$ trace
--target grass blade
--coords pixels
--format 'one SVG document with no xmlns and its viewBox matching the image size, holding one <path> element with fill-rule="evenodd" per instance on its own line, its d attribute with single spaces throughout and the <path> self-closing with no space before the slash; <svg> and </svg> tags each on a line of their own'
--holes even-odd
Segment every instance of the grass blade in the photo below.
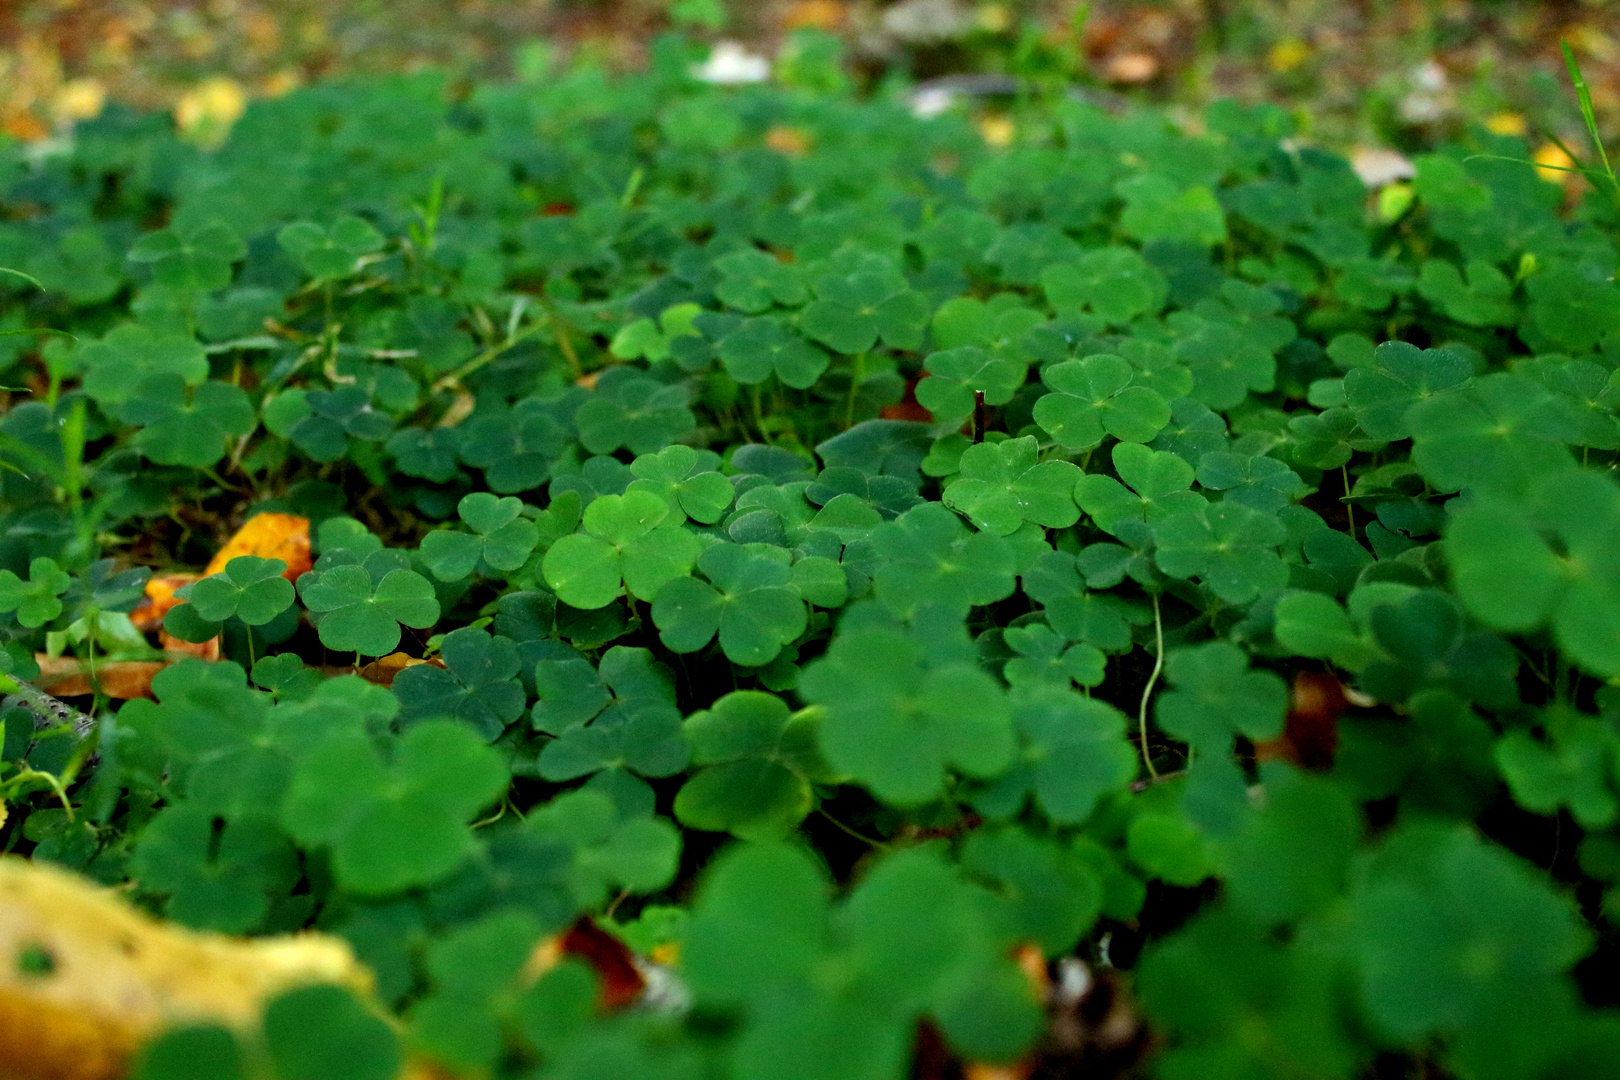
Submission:
<svg viewBox="0 0 1620 1080">
<path fill-rule="evenodd" d="M 1561 40 L 1560 44 L 1568 72 L 1576 92 L 1580 109 L 1590 137 L 1598 154 L 1603 170 L 1619 191 L 1620 184 L 1608 159 L 1595 120 L 1595 113 L 1589 88 L 1572 50 L 1567 42 Z"/>
</svg>

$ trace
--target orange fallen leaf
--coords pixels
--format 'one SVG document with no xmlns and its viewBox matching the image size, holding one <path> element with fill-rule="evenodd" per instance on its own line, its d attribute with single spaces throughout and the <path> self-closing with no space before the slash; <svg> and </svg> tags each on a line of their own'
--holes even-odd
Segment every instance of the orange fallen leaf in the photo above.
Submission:
<svg viewBox="0 0 1620 1080">
<path fill-rule="evenodd" d="M 427 665 L 444 668 L 445 664 L 438 658 L 424 659 L 413 657 L 403 652 L 396 652 L 377 659 L 361 668 L 359 674 L 367 681 L 386 688 L 391 686 L 395 678 L 401 671 L 414 666 Z"/>
<path fill-rule="evenodd" d="M 847 16 L 846 5 L 838 0 L 797 0 L 783 16 L 783 28 L 789 30 L 812 28 L 827 31 L 835 31 L 843 25 Z"/>
<path fill-rule="evenodd" d="M 904 395 L 901 401 L 895 404 L 883 407 L 880 411 L 880 418 L 885 419 L 918 421 L 931 424 L 933 418 L 931 412 L 917 402 L 915 395 L 917 380 L 913 378 L 906 381 Z"/>
<path fill-rule="evenodd" d="M 199 579 L 201 575 L 193 573 L 170 573 L 152 576 L 146 584 L 143 599 L 129 615 L 132 624 L 144 633 L 160 626 L 169 610 L 182 601 L 174 595 L 176 590 Z"/>
<path fill-rule="evenodd" d="M 769 149 L 790 157 L 799 157 L 805 155 L 811 147 L 811 139 L 802 129 L 785 125 L 775 125 L 766 132 L 764 142 Z"/>
<path fill-rule="evenodd" d="M 265 512 L 249 518 L 211 560 L 203 575 L 209 576 L 222 572 L 231 559 L 245 555 L 281 559 L 288 566 L 283 576 L 292 582 L 312 568 L 309 522 L 306 518 L 290 514 Z"/>
</svg>

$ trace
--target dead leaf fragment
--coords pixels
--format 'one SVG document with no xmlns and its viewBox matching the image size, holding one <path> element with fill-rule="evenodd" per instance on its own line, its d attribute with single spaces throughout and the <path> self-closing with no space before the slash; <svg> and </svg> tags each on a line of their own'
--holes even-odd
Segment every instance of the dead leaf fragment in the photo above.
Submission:
<svg viewBox="0 0 1620 1080">
<path fill-rule="evenodd" d="M 241 1030 L 256 1023 L 266 1001 L 290 988 L 315 983 L 334 983 L 366 995 L 372 986 L 371 974 L 357 963 L 347 943 L 332 936 L 310 934 L 246 941 L 180 929 L 151 919 L 114 894 L 64 870 L 14 857 L 0 858 L 0 1075 L 10 1080 L 110 1080 L 124 1075 L 129 1059 L 141 1043 L 173 1024 L 218 1023 Z"/>
<path fill-rule="evenodd" d="M 542 939 L 533 949 L 520 973 L 520 982 L 530 984 L 549 971 L 566 956 L 575 956 L 586 962 L 597 974 L 599 981 L 598 1007 L 604 1012 L 611 1012 L 634 1003 L 646 989 L 646 981 L 636 964 L 633 954 L 621 940 L 601 929 L 588 916 L 581 918 L 565 932 Z"/>
<path fill-rule="evenodd" d="M 445 664 L 438 658 L 424 659 L 413 657 L 403 652 L 395 652 L 372 661 L 360 669 L 361 677 L 372 683 L 386 688 L 391 687 L 395 678 L 401 671 L 414 666 L 427 665 L 444 668 Z"/>
<path fill-rule="evenodd" d="M 95 671 L 102 695 L 119 700 L 152 697 L 151 681 L 158 672 L 169 665 L 169 660 L 155 661 L 113 661 L 96 664 Z M 40 652 L 35 658 L 40 668 L 40 676 L 33 681 L 43 692 L 59 698 L 87 696 L 94 692 L 88 666 L 77 658 L 64 656 L 53 657 Z"/>
<path fill-rule="evenodd" d="M 169 610 L 181 601 L 175 594 L 176 590 L 199 579 L 201 574 L 177 572 L 152 576 L 145 585 L 143 599 L 129 615 L 132 624 L 144 633 L 160 626 Z"/>
<path fill-rule="evenodd" d="M 312 568 L 308 519 L 292 514 L 265 512 L 249 518 L 212 559 L 204 572 L 205 577 L 222 572 L 231 559 L 245 555 L 280 559 L 286 563 L 287 568 L 283 575 L 287 580 L 296 582 L 297 578 Z"/>
<path fill-rule="evenodd" d="M 1333 674 L 1321 672 L 1300 672 L 1294 679 L 1284 731 L 1281 737 L 1256 745 L 1256 756 L 1263 760 L 1286 760 L 1304 768 L 1321 770 L 1332 767 L 1338 744 L 1338 720 L 1350 703 L 1344 688 Z"/>
</svg>

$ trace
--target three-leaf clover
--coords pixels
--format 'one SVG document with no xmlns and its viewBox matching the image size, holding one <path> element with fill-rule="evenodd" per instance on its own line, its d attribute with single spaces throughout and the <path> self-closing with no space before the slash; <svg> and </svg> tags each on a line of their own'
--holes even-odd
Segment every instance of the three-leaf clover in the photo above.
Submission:
<svg viewBox="0 0 1620 1080">
<path fill-rule="evenodd" d="M 1118 356 L 1098 354 L 1049 366 L 1042 373 L 1043 382 L 1054 391 L 1035 401 L 1034 420 L 1070 451 L 1086 450 L 1099 445 L 1107 433 L 1124 442 L 1147 443 L 1171 421 L 1171 407 L 1158 392 L 1145 386 L 1132 386 L 1136 371 L 1129 362 Z"/>
<path fill-rule="evenodd" d="M 60 568 L 54 560 L 44 556 L 34 558 L 30 564 L 29 580 L 25 583 L 13 571 L 0 569 L 0 612 L 16 612 L 18 622 L 25 628 L 38 628 L 61 614 L 64 606 L 59 598 L 72 584 L 72 578 Z"/>
<path fill-rule="evenodd" d="M 368 221 L 353 215 L 344 215 L 326 227 L 307 221 L 294 222 L 283 227 L 277 232 L 277 241 L 313 279 L 340 278 L 352 273 L 363 256 L 376 252 L 384 246 L 385 238 Z"/>
<path fill-rule="evenodd" d="M 393 651 L 400 641 L 400 623 L 420 630 L 433 626 L 440 617 L 440 606 L 431 583 L 413 570 L 392 567 L 392 561 L 377 558 L 390 553 L 377 552 L 360 565 L 348 564 L 321 571 L 312 571 L 299 578 L 298 590 L 307 609 L 321 615 L 317 628 L 321 642 L 330 649 L 380 657 Z"/>
<path fill-rule="evenodd" d="M 244 390 L 228 383 L 208 380 L 189 392 L 180 374 L 156 374 L 144 380 L 116 410 L 122 421 L 143 426 L 133 440 L 147 458 L 160 465 L 186 465 L 201 469 L 212 466 L 225 454 L 227 440 L 251 433 L 258 420 Z"/>
<path fill-rule="evenodd" d="M 1106 532 L 1117 536 L 1131 523 L 1150 523 L 1165 515 L 1183 510 L 1195 510 L 1205 502 L 1202 496 L 1189 490 L 1195 476 L 1193 467 L 1175 453 L 1153 450 L 1138 443 L 1119 443 L 1113 447 L 1111 456 L 1120 480 L 1090 472 L 1076 481 L 1074 496 L 1080 507 Z"/>
<path fill-rule="evenodd" d="M 1236 646 L 1223 640 L 1171 651 L 1165 660 L 1165 676 L 1174 689 L 1159 696 L 1155 702 L 1155 718 L 1163 731 L 1194 746 L 1200 753 L 1226 754 L 1236 733 L 1259 742 L 1281 734 L 1288 698 L 1287 689 L 1281 677 L 1269 671 L 1250 671 L 1248 657 Z"/>
<path fill-rule="evenodd" d="M 1604 677 L 1620 676 L 1620 490 L 1610 478 L 1595 473 L 1572 470 L 1543 478 L 1526 500 L 1484 494 L 1452 514 L 1445 530 L 1445 550 L 1459 599 L 1471 614 L 1494 629 L 1522 633 L 1548 624 L 1561 649 L 1579 664 Z"/>
<path fill-rule="evenodd" d="M 710 585 L 688 576 L 674 577 L 658 591 L 651 612 L 663 643 L 678 654 L 700 650 L 718 635 L 722 649 L 732 662 L 755 667 L 767 664 L 804 631 L 807 621 L 806 606 L 793 586 L 793 571 L 785 560 L 742 545 L 719 543 L 705 550 L 695 565 L 714 583 Z"/>
<path fill-rule="evenodd" d="M 597 380 L 594 394 L 578 408 L 574 418 L 581 442 L 592 454 L 609 454 L 622 447 L 627 447 L 635 454 L 654 452 L 674 441 L 697 425 L 695 417 L 689 408 L 690 392 L 685 383 L 664 384 L 628 366 L 619 366 L 604 372 Z"/>
<path fill-rule="evenodd" d="M 522 716 L 525 703 L 524 689 L 517 676 L 520 664 L 517 647 L 508 639 L 470 626 L 447 633 L 439 646 L 444 668 L 428 664 L 413 665 L 398 673 L 391 688 L 401 703 L 400 723 L 408 725 L 430 718 L 453 718 L 466 723 L 487 740 L 493 741 L 508 724 Z"/>
<path fill-rule="evenodd" d="M 774 374 L 787 386 L 800 389 L 812 386 L 827 368 L 829 361 L 827 354 L 789 329 L 781 319 L 771 316 L 761 316 L 746 319 L 740 327 L 720 340 L 717 351 L 728 374 L 739 383 L 752 384 L 763 382 Z"/>
<path fill-rule="evenodd" d="M 1372 366 L 1352 368 L 1345 376 L 1344 391 L 1348 405 L 1357 422 L 1369 437 L 1389 441 L 1411 437 L 1412 433 L 1406 415 L 1413 406 L 1438 392 L 1462 383 L 1473 374 L 1473 366 L 1461 352 L 1443 349 L 1420 349 L 1408 343 L 1392 341 L 1380 344 L 1374 352 Z"/>
<path fill-rule="evenodd" d="M 1005 405 L 1023 384 L 1027 374 L 1027 362 L 1014 357 L 998 356 L 978 346 L 969 345 L 934 353 L 927 358 L 924 365 L 928 376 L 918 383 L 915 391 L 918 402 L 932 413 L 934 420 L 942 426 L 957 427 L 972 414 L 975 406 L 975 392 L 983 392 L 986 405 Z"/>
<path fill-rule="evenodd" d="M 117 326 L 99 340 L 87 343 L 80 348 L 76 358 L 83 375 L 82 385 L 87 394 L 103 407 L 116 407 L 132 397 L 154 375 L 176 375 L 188 386 L 197 387 L 209 378 L 209 362 L 203 347 L 188 335 L 156 331 L 136 323 Z"/>
<path fill-rule="evenodd" d="M 484 492 L 474 492 L 463 497 L 457 506 L 458 516 L 474 531 L 470 534 L 440 530 L 428 533 L 421 542 L 422 560 L 440 581 L 457 581 L 469 576 L 481 561 L 497 571 L 513 571 L 522 566 L 539 541 L 539 528 L 532 522 L 522 517 L 523 502 L 515 497 L 500 497 Z"/>
<path fill-rule="evenodd" d="M 1032 435 L 996 443 L 983 443 L 971 446 L 962 453 L 959 475 L 944 488 L 943 502 L 968 517 L 980 529 L 998 535 L 1009 535 L 1027 520 L 1048 528 L 1065 528 L 1077 522 L 1079 514 L 1072 492 L 1081 473 L 1078 467 L 1067 461 L 1038 462 L 1038 443 Z"/>
<path fill-rule="evenodd" d="M 1048 266 L 1041 274 L 1040 281 L 1049 303 L 1061 316 L 1088 309 L 1110 323 L 1121 324 L 1158 311 L 1167 299 L 1170 285 L 1162 272 L 1146 262 L 1138 252 L 1126 247 L 1102 247 L 1088 251 L 1075 261 Z"/>
<path fill-rule="evenodd" d="M 1289 568 L 1276 551 L 1287 535 L 1284 526 L 1274 517 L 1233 501 L 1211 505 L 1176 509 L 1152 523 L 1156 563 L 1165 573 L 1177 578 L 1198 577 L 1227 603 L 1246 603 L 1265 591 L 1286 585 Z"/>
<path fill-rule="evenodd" d="M 842 632 L 823 658 L 805 667 L 798 688 L 805 699 L 826 709 L 818 743 L 831 767 L 870 788 L 881 800 L 898 805 L 918 805 L 941 795 L 949 767 L 974 777 L 992 777 L 1010 764 L 1015 746 L 1011 715 L 1003 690 L 975 664 L 958 661 L 935 662 L 906 633 L 875 627 Z"/>
<path fill-rule="evenodd" d="M 558 540 L 545 555 L 542 568 L 547 583 L 566 604 L 586 610 L 604 607 L 626 591 L 638 599 L 652 601 L 666 583 L 689 572 L 702 549 L 702 543 L 687 529 L 663 498 L 645 490 L 598 497 L 585 510 L 582 521 L 585 533 L 575 533 Z"/>
<path fill-rule="evenodd" d="M 298 763 L 280 813 L 280 823 L 301 845 L 331 849 L 333 871 L 339 886 L 361 895 L 382 895 L 432 883 L 449 873 L 476 845 L 467 822 L 505 790 L 509 777 L 498 753 L 464 725 L 431 720 L 410 729 L 394 743 L 389 761 L 369 737 L 339 737 L 313 750 Z"/>
<path fill-rule="evenodd" d="M 631 465 L 631 472 L 636 478 L 626 490 L 651 492 L 661 496 L 690 519 L 706 525 L 718 522 L 735 497 L 735 490 L 730 480 L 713 468 L 719 460 L 711 453 L 702 454 L 690 447 L 676 443 L 654 454 L 641 455 Z"/>
<path fill-rule="evenodd" d="M 721 698 L 714 705 L 687 718 L 683 727 L 692 750 L 692 764 L 701 767 L 681 788 L 673 804 L 677 818 L 687 826 L 716 831 L 728 831 L 746 840 L 782 835 L 794 829 L 815 804 L 812 783 L 829 781 L 834 777 L 815 745 L 820 715 L 813 709 L 793 714 L 778 696 L 756 691 L 736 691 Z"/>
<path fill-rule="evenodd" d="M 784 262 L 758 249 L 749 248 L 729 253 L 715 260 L 714 266 L 723 275 L 714 290 L 717 298 L 730 307 L 748 314 L 758 314 L 770 308 L 773 303 L 788 306 L 802 304 L 808 296 L 801 271 L 796 265 Z"/>
<path fill-rule="evenodd" d="M 163 914 L 187 925 L 230 933 L 244 933 L 261 924 L 269 910 L 271 893 L 288 891 L 298 878 L 297 856 L 290 842 L 272 822 L 250 818 L 217 824 L 214 811 L 184 801 L 164 808 L 142 829 L 129 869 L 147 891 L 167 895 Z"/>
<path fill-rule="evenodd" d="M 936 607 L 964 617 L 972 607 L 992 603 L 1013 593 L 1015 567 L 1013 551 L 1007 541 L 990 533 L 970 533 L 955 514 L 939 503 L 924 503 L 872 531 L 871 547 L 880 560 L 874 580 L 878 598 L 897 615 L 909 617 L 922 607 Z"/>
<path fill-rule="evenodd" d="M 1244 401 L 1250 391 L 1269 392 L 1275 385 L 1276 361 L 1268 345 L 1245 334 L 1243 330 L 1227 322 L 1200 321 L 1194 331 L 1175 344 L 1174 355 L 1192 371 L 1195 381 L 1191 396 L 1214 410 L 1229 410 Z"/>
<path fill-rule="evenodd" d="M 886 267 L 887 272 L 859 270 L 849 276 L 825 275 L 814 283 L 817 299 L 805 306 L 800 315 L 800 326 L 807 335 L 840 353 L 854 354 L 870 350 L 880 336 L 891 348 L 912 349 L 921 344 L 929 309 L 925 296 L 908 288 L 899 272 Z"/>
<path fill-rule="evenodd" d="M 236 617 L 249 626 L 261 626 L 276 618 L 292 604 L 295 598 L 295 586 L 283 576 L 287 568 L 282 560 L 245 555 L 230 559 L 223 572 L 207 577 L 176 590 L 176 597 L 190 601 L 190 614 L 204 625 L 196 627 L 184 626 L 178 636 L 185 640 L 193 640 L 199 632 L 204 640 L 217 634 L 226 619 Z M 174 618 L 185 604 L 170 609 L 169 618 Z"/>
<path fill-rule="evenodd" d="M 175 226 L 143 234 L 131 247 L 127 258 L 132 262 L 149 265 L 155 281 L 179 292 L 210 292 L 230 284 L 233 263 L 247 256 L 247 245 L 230 226 L 220 221 L 212 221 L 193 227 Z"/>
</svg>

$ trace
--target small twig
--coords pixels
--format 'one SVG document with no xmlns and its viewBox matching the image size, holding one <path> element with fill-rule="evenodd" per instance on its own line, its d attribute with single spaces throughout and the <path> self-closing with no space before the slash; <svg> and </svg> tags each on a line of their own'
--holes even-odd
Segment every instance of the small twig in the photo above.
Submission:
<svg viewBox="0 0 1620 1080">
<path fill-rule="evenodd" d="M 982 443 L 984 439 L 986 423 L 985 416 L 985 393 L 981 390 L 975 390 L 974 395 L 973 432 L 973 442 L 977 444 Z"/>
</svg>

